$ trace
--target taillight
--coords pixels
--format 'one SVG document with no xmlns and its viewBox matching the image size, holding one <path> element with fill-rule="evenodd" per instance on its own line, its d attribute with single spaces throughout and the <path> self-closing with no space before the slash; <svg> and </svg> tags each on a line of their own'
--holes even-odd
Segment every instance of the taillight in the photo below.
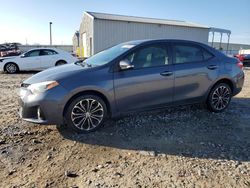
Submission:
<svg viewBox="0 0 250 188">
<path fill-rule="evenodd" d="M 244 56 L 243 55 L 239 55 L 239 59 L 242 63 L 244 60 Z"/>
<path fill-rule="evenodd" d="M 238 61 L 236 65 L 241 69 L 243 69 L 243 67 L 244 67 L 242 62 L 240 61 Z"/>
</svg>

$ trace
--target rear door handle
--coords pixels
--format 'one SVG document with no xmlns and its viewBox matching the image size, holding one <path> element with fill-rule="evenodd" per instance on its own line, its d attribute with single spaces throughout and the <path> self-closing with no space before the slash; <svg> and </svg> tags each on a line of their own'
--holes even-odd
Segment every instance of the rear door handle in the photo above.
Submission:
<svg viewBox="0 0 250 188">
<path fill-rule="evenodd" d="M 169 76 L 173 75 L 173 72 L 171 71 L 165 71 L 161 73 L 159 73 L 163 76 Z"/>
<path fill-rule="evenodd" d="M 211 70 L 217 69 L 219 67 L 216 65 L 208 65 L 207 68 Z"/>
</svg>

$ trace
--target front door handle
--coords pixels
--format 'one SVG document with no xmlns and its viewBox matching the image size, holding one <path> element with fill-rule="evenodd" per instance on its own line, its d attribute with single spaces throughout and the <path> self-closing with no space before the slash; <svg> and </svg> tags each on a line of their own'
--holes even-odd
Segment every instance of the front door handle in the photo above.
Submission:
<svg viewBox="0 0 250 188">
<path fill-rule="evenodd" d="M 207 68 L 211 70 L 214 70 L 218 68 L 218 66 L 216 65 L 208 65 Z"/>
<path fill-rule="evenodd" d="M 163 76 L 169 76 L 173 75 L 173 72 L 171 71 L 165 71 L 161 73 L 159 73 Z"/>
</svg>

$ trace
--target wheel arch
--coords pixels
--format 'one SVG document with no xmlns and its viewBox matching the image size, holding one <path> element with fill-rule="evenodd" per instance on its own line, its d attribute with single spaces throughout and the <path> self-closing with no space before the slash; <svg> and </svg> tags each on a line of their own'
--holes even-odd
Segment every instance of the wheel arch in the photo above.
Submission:
<svg viewBox="0 0 250 188">
<path fill-rule="evenodd" d="M 232 94 L 234 93 L 234 89 L 235 87 L 234 83 L 230 78 L 224 77 L 225 78 L 221 78 L 214 82 L 210 88 L 209 89 L 206 96 L 206 100 L 208 99 L 209 95 L 214 87 L 219 84 L 222 83 L 228 84 L 232 92 Z"/>
<path fill-rule="evenodd" d="M 66 65 L 67 63 L 67 61 L 63 59 L 60 59 L 56 61 L 55 65 L 56 67 L 59 61 L 60 63 L 60 61 L 65 63 Z"/>
<path fill-rule="evenodd" d="M 218 84 L 223 83 L 228 84 L 233 94 L 234 90 L 234 86 L 233 81 L 227 78 L 223 78 L 223 79 L 218 80 L 214 85 L 213 87 Z"/>
<path fill-rule="evenodd" d="M 64 116 L 68 107 L 73 100 L 78 97 L 85 95 L 94 95 L 99 97 L 103 100 L 106 105 L 107 109 L 107 113 L 109 117 L 110 116 L 112 111 L 111 110 L 111 106 L 109 101 L 107 97 L 102 93 L 98 91 L 94 90 L 83 90 L 85 91 L 81 91 L 75 94 L 69 98 L 64 106 L 63 111 L 63 116 Z"/>
<path fill-rule="evenodd" d="M 6 70 L 6 66 L 11 63 L 16 65 L 19 72 L 20 70 L 20 69 L 19 65 L 15 62 L 8 62 L 4 64 L 4 68 L 3 68 L 5 72 Z"/>
</svg>

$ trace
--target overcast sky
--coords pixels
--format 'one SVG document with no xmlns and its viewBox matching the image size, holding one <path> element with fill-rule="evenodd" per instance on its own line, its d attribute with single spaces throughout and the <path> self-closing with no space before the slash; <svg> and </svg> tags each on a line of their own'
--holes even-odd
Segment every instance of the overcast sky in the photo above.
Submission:
<svg viewBox="0 0 250 188">
<path fill-rule="evenodd" d="M 75 31 L 79 29 L 82 16 L 84 11 L 104 12 L 107 13 L 158 18 L 165 19 L 170 19 L 183 20 L 213 27 L 228 29 L 232 31 L 231 43 L 239 43 L 250 44 L 250 15 L 249 10 L 250 4 L 250 0 L 209 0 L 205 1 L 201 0 L 128 0 L 124 1 L 112 0 L 76 0 L 72 1 L 66 0 L 14 0 L 8 1 L 4 0 L 0 0 L 0 43 L 9 42 L 16 42 L 32 44 L 38 43 L 41 44 L 49 44 L 49 21 L 53 22 L 52 28 L 53 32 L 53 44 L 72 44 L 72 37 Z M 216 40 L 220 40 L 217 35 Z M 223 40 L 226 41 L 226 36 Z"/>
</svg>

